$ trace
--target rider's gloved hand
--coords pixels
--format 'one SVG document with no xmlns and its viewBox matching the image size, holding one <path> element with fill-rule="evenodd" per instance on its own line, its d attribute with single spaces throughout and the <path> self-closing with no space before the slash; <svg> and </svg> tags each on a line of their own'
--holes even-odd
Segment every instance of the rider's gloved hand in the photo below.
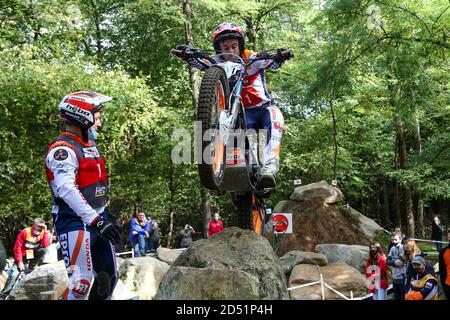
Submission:
<svg viewBox="0 0 450 320">
<path fill-rule="evenodd" d="M 188 58 L 187 51 L 191 49 L 188 45 L 179 45 L 174 49 L 182 52 L 181 53 L 176 55 L 179 56 L 179 57 L 185 60 Z"/>
<path fill-rule="evenodd" d="M 270 59 L 271 57 L 270 53 L 266 51 L 263 51 L 257 54 L 258 59 Z"/>
<path fill-rule="evenodd" d="M 294 55 L 293 55 L 292 51 L 285 48 L 279 48 L 278 50 L 277 48 L 277 53 L 274 59 L 274 61 L 278 62 L 280 63 L 290 59 L 293 58 Z"/>
<path fill-rule="evenodd" d="M 99 216 L 92 222 L 90 226 L 103 238 L 110 241 L 113 245 L 118 244 L 120 240 L 120 235 L 118 230 L 116 226 L 111 222 L 102 218 Z"/>
</svg>

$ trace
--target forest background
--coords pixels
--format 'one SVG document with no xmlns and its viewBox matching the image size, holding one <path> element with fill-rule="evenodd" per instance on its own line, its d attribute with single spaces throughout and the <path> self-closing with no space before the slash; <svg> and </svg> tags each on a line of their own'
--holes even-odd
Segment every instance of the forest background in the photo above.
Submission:
<svg viewBox="0 0 450 320">
<path fill-rule="evenodd" d="M 110 208 L 121 224 L 125 244 L 129 220 L 137 210 L 144 209 L 159 220 L 163 246 L 178 247 L 177 235 L 186 222 L 190 224 L 203 236 L 211 212 L 220 211 L 226 226 L 232 221 L 234 210 L 230 197 L 216 197 L 200 187 L 196 164 L 174 165 L 171 160 L 172 149 L 179 142 L 171 137 L 175 129 L 185 129 L 194 134 L 195 94 L 201 74 L 191 73 L 187 65 L 170 54 L 170 49 L 180 44 L 190 43 L 204 50 L 211 50 L 211 32 L 219 22 L 229 21 L 242 25 L 246 32 L 246 47 L 258 51 L 272 51 L 282 47 L 292 49 L 296 56 L 281 69 L 267 75 L 269 89 L 284 113 L 285 123 L 277 190 L 267 201 L 267 206 L 272 209 L 278 201 L 288 199 L 294 188 L 293 180 L 301 178 L 303 185 L 324 180 L 336 180 L 349 205 L 390 230 L 399 224 L 409 236 L 429 237 L 431 217 L 438 213 L 446 226 L 450 220 L 450 74 L 449 70 L 450 4 L 444 0 L 393 0 L 373 1 L 351 0 L 224 0 L 128 0 L 0 0 L 0 239 L 10 251 L 19 231 L 40 216 L 51 222 L 51 196 L 45 175 L 43 157 L 49 144 L 61 131 L 57 106 L 64 95 L 72 91 L 91 90 L 115 97 L 102 114 L 103 126 L 97 143 L 106 161 L 111 186 Z"/>
</svg>

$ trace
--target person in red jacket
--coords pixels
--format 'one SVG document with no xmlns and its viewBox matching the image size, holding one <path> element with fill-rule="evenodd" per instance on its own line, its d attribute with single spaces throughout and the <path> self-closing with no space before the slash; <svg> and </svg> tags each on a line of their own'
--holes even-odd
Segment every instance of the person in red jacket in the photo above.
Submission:
<svg viewBox="0 0 450 320">
<path fill-rule="evenodd" d="M 33 225 L 34 226 L 23 229 L 19 234 L 14 245 L 14 254 L 18 269 L 22 271 L 26 269 L 26 267 L 31 270 L 41 262 L 46 252 L 46 248 L 50 245 L 50 237 L 44 220 L 40 218 L 36 218 Z"/>
<path fill-rule="evenodd" d="M 14 251 L 15 263 L 9 271 L 9 275 L 4 287 L 0 295 L 0 299 L 3 299 L 7 297 L 13 288 L 16 281 L 21 272 L 29 273 L 37 266 L 42 263 L 44 257 L 48 247 L 52 241 L 47 229 L 45 222 L 42 218 L 36 218 L 34 222 L 33 226 L 25 228 L 19 233 L 14 246 Z"/>
<path fill-rule="evenodd" d="M 439 276 L 443 290 L 444 293 L 448 301 L 449 299 L 450 301 L 450 228 L 448 228 L 447 231 L 447 238 L 449 242 L 448 246 L 441 250 L 439 254 L 439 271 L 440 275 Z"/>
<path fill-rule="evenodd" d="M 213 216 L 213 220 L 210 221 L 208 233 L 208 238 L 217 233 L 219 233 L 223 231 L 224 227 L 222 222 L 220 219 L 219 213 L 217 212 L 215 212 Z"/>
<path fill-rule="evenodd" d="M 373 294 L 373 300 L 386 300 L 387 290 L 388 286 L 387 273 L 387 268 L 386 257 L 383 252 L 381 246 L 378 242 L 374 241 L 369 246 L 369 257 L 367 261 L 366 268 L 365 276 L 370 281 L 369 292 Z"/>
</svg>

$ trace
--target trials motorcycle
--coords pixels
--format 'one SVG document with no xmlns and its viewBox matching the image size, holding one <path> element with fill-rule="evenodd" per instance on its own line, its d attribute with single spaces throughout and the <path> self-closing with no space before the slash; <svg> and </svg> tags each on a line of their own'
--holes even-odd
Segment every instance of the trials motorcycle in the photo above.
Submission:
<svg viewBox="0 0 450 320">
<path fill-rule="evenodd" d="M 210 66 L 205 72 L 200 86 L 198 102 L 196 113 L 196 120 L 201 122 L 201 153 L 203 157 L 201 161 L 197 161 L 201 184 L 215 194 L 222 195 L 227 193 L 231 194 L 237 215 L 237 226 L 244 229 L 252 229 L 259 235 L 263 235 L 266 210 L 264 199 L 270 196 L 272 188 L 263 188 L 258 184 L 262 159 L 261 155 L 265 143 L 258 143 L 258 134 L 247 130 L 245 111 L 242 101 L 241 94 L 244 83 L 244 79 L 250 66 L 257 61 L 262 60 L 277 59 L 281 55 L 287 59 L 295 57 L 291 50 L 279 50 L 275 53 L 263 52 L 257 57 L 244 60 L 240 56 L 229 53 L 223 53 L 216 55 L 214 60 L 199 49 L 188 48 L 183 51 L 175 49 L 170 50 L 176 56 L 184 58 L 189 55 L 196 58 L 205 59 L 211 62 Z"/>
</svg>

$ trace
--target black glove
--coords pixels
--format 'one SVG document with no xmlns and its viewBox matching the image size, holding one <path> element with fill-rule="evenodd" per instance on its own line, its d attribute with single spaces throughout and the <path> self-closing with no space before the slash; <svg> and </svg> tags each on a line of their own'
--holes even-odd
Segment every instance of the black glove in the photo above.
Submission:
<svg viewBox="0 0 450 320">
<path fill-rule="evenodd" d="M 185 50 L 189 48 L 189 46 L 187 45 L 179 45 L 174 49 L 179 50 L 184 52 Z"/>
<path fill-rule="evenodd" d="M 292 51 L 285 48 L 279 48 L 278 50 L 277 48 L 277 53 L 273 60 L 276 62 L 280 63 L 290 59 L 294 57 L 294 55 Z"/>
<path fill-rule="evenodd" d="M 187 51 L 190 51 L 191 48 L 187 45 L 178 45 L 172 52 L 177 56 L 183 59 L 184 60 L 186 60 L 188 57 Z"/>
<path fill-rule="evenodd" d="M 265 60 L 270 59 L 271 57 L 270 53 L 266 51 L 263 51 L 261 52 L 257 55 L 258 59 Z"/>
<path fill-rule="evenodd" d="M 118 244 L 120 241 L 120 235 L 118 230 L 116 226 L 111 222 L 100 217 L 98 217 L 91 223 L 91 227 L 104 239 L 109 241 L 114 245 Z"/>
</svg>

